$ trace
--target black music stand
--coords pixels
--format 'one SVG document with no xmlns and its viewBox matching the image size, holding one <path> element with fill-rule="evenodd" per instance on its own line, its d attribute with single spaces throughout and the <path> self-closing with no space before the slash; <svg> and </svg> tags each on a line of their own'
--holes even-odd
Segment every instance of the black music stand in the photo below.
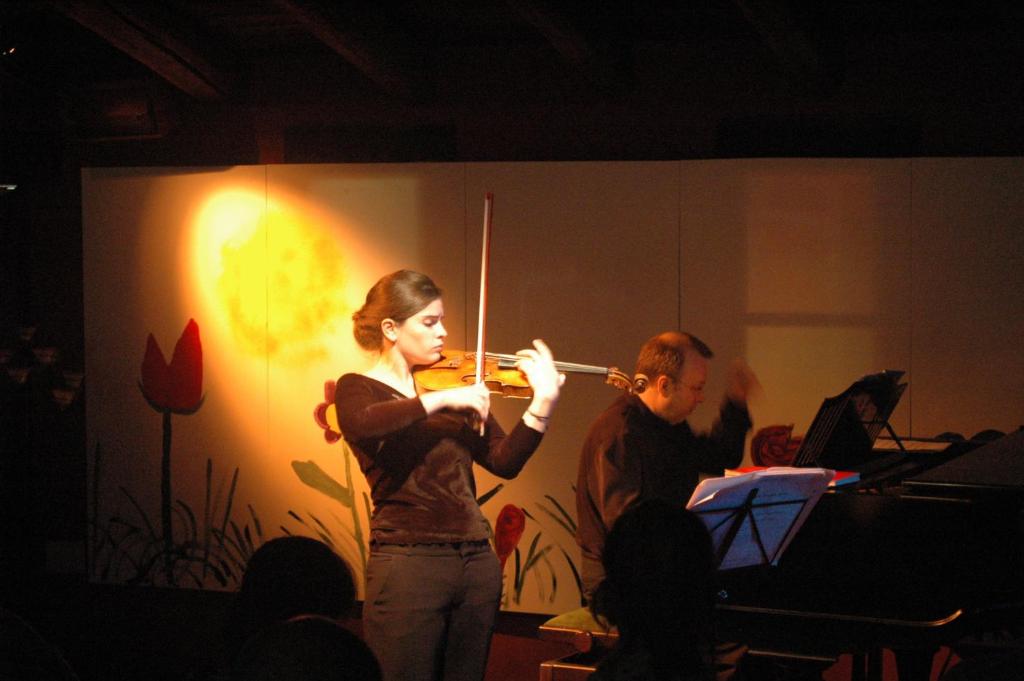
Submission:
<svg viewBox="0 0 1024 681">
<path fill-rule="evenodd" d="M 711 534 L 718 568 L 724 570 L 760 565 L 775 565 L 828 485 L 833 473 L 825 469 L 776 467 L 740 475 L 702 480 L 686 507 L 700 516 Z"/>
<path fill-rule="evenodd" d="M 860 378 L 839 395 L 825 399 L 815 416 L 794 458 L 795 467 L 816 466 L 834 469 L 855 469 L 868 462 L 875 440 L 884 427 L 900 450 L 906 452 L 903 444 L 890 425 L 889 419 L 907 386 L 907 382 L 900 382 L 905 372 L 896 370 L 887 370 Z"/>
</svg>

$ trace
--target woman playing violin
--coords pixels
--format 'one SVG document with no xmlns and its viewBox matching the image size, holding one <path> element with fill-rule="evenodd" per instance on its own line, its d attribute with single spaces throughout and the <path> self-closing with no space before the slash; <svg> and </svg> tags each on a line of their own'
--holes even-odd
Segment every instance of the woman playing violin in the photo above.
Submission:
<svg viewBox="0 0 1024 681">
<path fill-rule="evenodd" d="M 476 501 L 473 462 L 502 478 L 514 478 L 539 445 L 565 377 L 555 369 L 550 350 L 538 339 L 532 348 L 519 351 L 517 366 L 532 387 L 532 399 L 522 418 L 507 435 L 489 411 L 490 395 L 485 384 L 473 384 L 418 394 L 414 371 L 440 360 L 446 334 L 441 293 L 428 276 L 402 269 L 380 279 L 368 292 L 364 306 L 353 315 L 355 337 L 360 346 L 378 354 L 376 363 L 364 374 L 345 374 L 338 380 L 335 398 L 339 424 L 369 484 L 374 505 L 363 615 L 364 636 L 380 661 L 385 681 L 404 679 L 483 679 L 493 624 L 500 600 L 501 576 L 498 559 L 490 547 L 488 525 Z"/>
</svg>

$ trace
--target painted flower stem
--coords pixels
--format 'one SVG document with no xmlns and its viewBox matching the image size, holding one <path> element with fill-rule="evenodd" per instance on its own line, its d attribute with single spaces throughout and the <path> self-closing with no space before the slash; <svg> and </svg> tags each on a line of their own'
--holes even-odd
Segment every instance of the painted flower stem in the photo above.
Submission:
<svg viewBox="0 0 1024 681">
<path fill-rule="evenodd" d="M 171 411 L 164 409 L 162 416 L 163 433 L 162 444 L 161 475 L 161 517 L 164 554 L 164 567 L 168 584 L 173 584 L 173 539 L 172 514 L 171 453 L 172 434 Z"/>
</svg>

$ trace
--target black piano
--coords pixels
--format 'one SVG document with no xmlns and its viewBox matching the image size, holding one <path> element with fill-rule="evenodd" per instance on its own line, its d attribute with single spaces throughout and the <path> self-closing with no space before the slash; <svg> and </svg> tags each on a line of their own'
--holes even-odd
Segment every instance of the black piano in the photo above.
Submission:
<svg viewBox="0 0 1024 681">
<path fill-rule="evenodd" d="M 927 680 L 933 654 L 941 645 L 954 646 L 983 632 L 1012 630 L 1024 623 L 1024 544 L 1021 531 L 1024 494 L 1024 429 L 978 447 L 976 443 L 951 444 L 947 450 L 919 455 L 904 451 L 894 457 L 882 454 L 868 464 L 857 487 L 824 494 L 776 566 L 747 568 L 721 573 L 720 637 L 747 642 L 754 651 L 794 658 L 833 659 L 846 652 L 855 655 L 854 678 L 881 678 L 881 650 L 886 647 L 897 653 L 901 681 Z"/>
<path fill-rule="evenodd" d="M 1022 633 L 1024 617 L 1024 429 L 991 441 L 921 442 L 921 448 L 896 436 L 888 421 L 906 386 L 902 371 L 887 371 L 861 378 L 841 394 L 824 400 L 797 453 L 794 465 L 857 471 L 859 481 L 822 495 L 776 565 L 763 565 L 719 572 L 722 587 L 718 609 L 718 639 L 747 643 L 752 654 L 827 665 L 843 654 L 853 654 L 853 681 L 882 679 L 882 650 L 895 652 L 900 681 L 928 681 L 935 652 L 943 645 L 962 653 L 965 642 L 988 632 Z M 571 612 L 542 625 L 541 638 L 572 642 L 582 657 L 542 664 L 542 679 L 584 678 L 605 648 L 614 642 L 614 633 L 573 625 Z M 889 448 L 877 447 L 882 430 L 889 432 Z"/>
</svg>

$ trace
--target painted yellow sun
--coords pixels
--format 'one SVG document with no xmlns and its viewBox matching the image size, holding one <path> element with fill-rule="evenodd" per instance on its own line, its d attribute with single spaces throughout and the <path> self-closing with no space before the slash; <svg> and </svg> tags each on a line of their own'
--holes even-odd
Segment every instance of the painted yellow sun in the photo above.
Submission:
<svg viewBox="0 0 1024 681">
<path fill-rule="evenodd" d="M 303 365 L 323 359 L 328 354 L 324 339 L 333 332 L 344 306 L 345 267 L 341 250 L 327 225 L 309 211 L 281 202 L 269 202 L 256 193 L 225 192 L 211 199 L 199 214 L 196 249 L 199 276 L 209 304 L 215 307 L 238 352 L 285 366 Z"/>
</svg>

